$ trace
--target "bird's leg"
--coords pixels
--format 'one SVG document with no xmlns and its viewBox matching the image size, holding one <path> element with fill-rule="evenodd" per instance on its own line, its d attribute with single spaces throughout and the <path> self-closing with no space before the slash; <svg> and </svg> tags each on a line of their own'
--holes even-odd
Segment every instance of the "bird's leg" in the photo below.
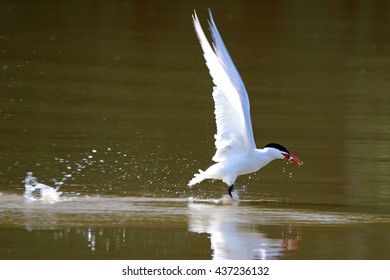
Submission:
<svg viewBox="0 0 390 280">
<path fill-rule="evenodd" d="M 232 192 L 234 189 L 234 184 L 230 185 L 228 188 L 228 192 L 231 198 L 234 198 L 232 196 Z"/>
</svg>

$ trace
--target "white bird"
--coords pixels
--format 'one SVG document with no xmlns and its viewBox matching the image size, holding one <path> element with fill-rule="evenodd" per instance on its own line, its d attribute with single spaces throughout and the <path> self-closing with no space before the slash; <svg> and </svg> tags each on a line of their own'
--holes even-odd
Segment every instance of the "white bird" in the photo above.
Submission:
<svg viewBox="0 0 390 280">
<path fill-rule="evenodd" d="M 236 178 L 240 175 L 256 172 L 257 171 L 275 159 L 286 159 L 299 165 L 304 164 L 299 158 L 289 152 L 286 148 L 279 144 L 271 143 L 260 149 L 256 148 L 251 123 L 249 98 L 244 84 L 227 50 L 215 24 L 210 9 L 209 11 L 209 25 L 212 37 L 212 48 L 205 35 L 195 11 L 193 15 L 193 22 L 197 36 L 204 54 L 205 60 L 214 84 L 212 96 L 215 104 L 215 112 L 217 131 L 215 135 L 215 140 L 216 152 L 212 159 L 216 163 L 211 166 L 205 171 L 200 170 L 187 185 L 192 186 L 206 179 L 219 179 L 228 185 L 228 192 L 231 198 Z"/>
</svg>

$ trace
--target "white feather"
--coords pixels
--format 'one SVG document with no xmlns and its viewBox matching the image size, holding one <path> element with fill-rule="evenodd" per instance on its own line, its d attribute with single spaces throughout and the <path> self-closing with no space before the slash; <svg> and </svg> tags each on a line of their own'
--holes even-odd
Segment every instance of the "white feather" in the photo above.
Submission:
<svg viewBox="0 0 390 280">
<path fill-rule="evenodd" d="M 212 17 L 211 12 L 209 12 L 210 19 L 209 25 L 213 41 L 213 48 L 210 44 L 205 35 L 195 12 L 194 11 L 193 20 L 196 33 L 199 39 L 202 50 L 214 84 L 213 93 L 212 93 L 215 105 L 215 112 L 217 131 L 215 138 L 216 152 L 213 159 L 216 163 L 203 172 L 200 170 L 189 183 L 189 186 L 199 183 L 205 179 L 220 179 L 231 187 L 239 175 L 255 172 L 266 165 L 271 161 L 275 159 L 281 159 L 285 157 L 282 151 L 273 147 L 268 147 L 261 149 L 256 148 L 251 124 L 249 98 L 243 82 L 223 42 Z M 228 193 L 232 196 L 230 187 Z M 296 158 L 297 162 L 301 164 L 300 160 Z"/>
<path fill-rule="evenodd" d="M 196 14 L 193 15 L 194 26 L 202 48 L 206 62 L 215 85 L 213 95 L 215 106 L 215 111 L 217 130 L 215 137 L 216 152 L 213 158 L 214 162 L 220 162 L 240 152 L 248 151 L 255 148 L 250 113 L 249 99 L 243 82 L 225 46 L 214 22 L 210 11 L 210 30 L 214 41 L 213 45 L 214 49 L 210 45 L 204 33 Z"/>
</svg>

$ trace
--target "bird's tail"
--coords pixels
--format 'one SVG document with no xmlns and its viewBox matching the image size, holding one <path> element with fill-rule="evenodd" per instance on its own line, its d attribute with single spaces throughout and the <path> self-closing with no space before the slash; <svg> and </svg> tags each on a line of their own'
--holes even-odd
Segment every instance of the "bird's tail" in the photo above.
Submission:
<svg viewBox="0 0 390 280">
<path fill-rule="evenodd" d="M 205 179 L 205 172 L 199 169 L 199 173 L 198 174 L 194 174 L 194 178 L 189 181 L 188 186 L 190 186 L 190 187 L 198 183 L 199 183 Z"/>
</svg>

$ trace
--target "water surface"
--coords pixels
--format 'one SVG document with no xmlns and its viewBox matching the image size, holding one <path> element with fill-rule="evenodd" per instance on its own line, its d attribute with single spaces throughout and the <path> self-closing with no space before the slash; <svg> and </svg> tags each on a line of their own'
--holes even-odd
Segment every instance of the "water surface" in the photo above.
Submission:
<svg viewBox="0 0 390 280">
<path fill-rule="evenodd" d="M 322 1 L 310 3 L 230 2 L 220 5 L 206 1 L 166 2 L 146 1 L 67 1 L 63 3 L 20 1 L 2 1 L 0 8 L 0 259 L 329 259 L 389 259 L 390 159 L 389 73 L 390 69 L 389 4 L 382 1 Z M 233 203 L 224 198 L 226 186 L 220 182 L 205 182 L 191 189 L 186 186 L 195 171 L 208 167 L 214 152 L 213 136 L 215 129 L 211 92 L 213 87 L 191 24 L 191 13 L 195 8 L 205 28 L 207 7 L 211 7 L 223 38 L 245 82 L 250 96 L 252 121 L 258 147 L 271 142 L 281 143 L 305 162 L 301 168 L 281 162 L 274 162 L 255 174 L 240 177 L 237 182 L 241 200 Z M 53 185 L 55 181 L 63 181 L 60 201 L 31 201 L 24 198 L 23 178 L 30 170 L 44 184 Z"/>
</svg>

